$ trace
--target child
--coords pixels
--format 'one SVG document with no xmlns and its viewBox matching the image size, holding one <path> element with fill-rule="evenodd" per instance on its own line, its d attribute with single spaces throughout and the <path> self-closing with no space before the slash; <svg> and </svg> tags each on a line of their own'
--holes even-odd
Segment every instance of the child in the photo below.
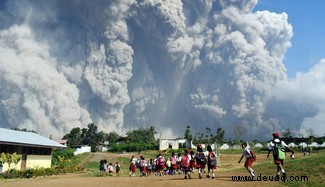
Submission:
<svg viewBox="0 0 325 187">
<path fill-rule="evenodd" d="M 114 169 L 112 164 L 111 162 L 108 166 L 109 176 L 113 176 L 113 171 Z"/>
<path fill-rule="evenodd" d="M 206 162 L 206 157 L 203 151 L 202 146 L 203 145 L 199 144 L 197 146 L 197 151 L 195 155 L 196 165 L 196 169 L 198 169 L 198 173 L 199 179 L 202 179 L 202 170 L 206 169 L 205 168 Z"/>
<path fill-rule="evenodd" d="M 289 149 L 292 153 L 291 157 L 294 157 L 294 151 L 283 141 L 279 139 L 279 135 L 281 135 L 277 132 L 272 133 L 273 139 L 269 144 L 269 149 L 267 157 L 268 158 L 271 151 L 273 152 L 274 162 L 277 166 L 277 173 L 276 177 L 279 178 L 282 172 L 283 177 L 286 177 L 286 175 L 285 171 L 283 167 L 283 162 L 285 158 L 285 148 Z"/>
<path fill-rule="evenodd" d="M 190 179 L 191 179 L 190 170 L 190 163 L 191 157 L 190 152 L 188 148 L 186 148 L 185 151 L 185 153 L 182 158 L 181 162 L 181 166 L 183 170 L 185 175 L 184 178 L 185 179 L 189 178 Z"/>
<path fill-rule="evenodd" d="M 177 162 L 177 170 L 178 174 L 181 174 L 182 172 L 181 162 L 182 158 L 181 153 L 178 153 L 177 158 L 176 156 Z"/>
<path fill-rule="evenodd" d="M 147 172 L 146 167 L 147 167 L 147 163 L 143 155 L 140 156 L 139 167 L 140 173 L 140 177 L 145 176 L 147 176 Z"/>
<path fill-rule="evenodd" d="M 136 164 L 137 160 L 133 154 L 132 157 L 130 160 L 130 165 L 129 169 L 130 173 L 129 172 L 129 177 L 134 176 L 135 176 Z"/>
<path fill-rule="evenodd" d="M 147 171 L 148 171 L 151 176 L 153 172 L 153 168 L 154 162 L 152 158 L 150 158 L 147 163 Z"/>
<path fill-rule="evenodd" d="M 116 162 L 115 167 L 116 171 L 116 175 L 119 176 L 120 170 L 120 166 L 119 162 Z"/>
<path fill-rule="evenodd" d="M 176 156 L 174 152 L 172 152 L 172 154 L 170 158 L 171 163 L 171 167 L 170 168 L 171 172 L 169 172 L 173 175 L 177 174 L 176 173 L 177 168 L 178 170 L 177 160 Z"/>
<path fill-rule="evenodd" d="M 106 173 L 105 172 L 105 169 L 104 160 L 101 160 L 100 163 L 99 167 L 101 175 L 102 174 Z"/>
<path fill-rule="evenodd" d="M 207 163 L 208 167 L 208 173 L 207 178 L 210 178 L 210 171 L 212 174 L 212 178 L 213 180 L 215 176 L 215 172 L 217 164 L 217 159 L 216 155 L 212 150 L 212 149 L 211 145 L 208 145 L 207 148 L 208 153 L 207 154 L 208 159 Z"/>
<path fill-rule="evenodd" d="M 239 161 L 237 162 L 240 163 L 244 156 L 246 159 L 244 166 L 248 171 L 250 174 L 250 176 L 255 176 L 254 170 L 252 169 L 253 155 L 251 153 L 250 149 L 248 147 L 246 142 L 244 142 L 242 143 L 243 153 Z"/>
<path fill-rule="evenodd" d="M 159 175 L 160 176 L 164 175 L 164 172 L 163 172 L 166 166 L 165 167 L 166 162 L 165 164 L 165 159 L 162 155 L 162 153 L 159 153 L 159 155 L 157 159 L 157 162 L 156 166 L 157 168 L 157 172 Z"/>
</svg>

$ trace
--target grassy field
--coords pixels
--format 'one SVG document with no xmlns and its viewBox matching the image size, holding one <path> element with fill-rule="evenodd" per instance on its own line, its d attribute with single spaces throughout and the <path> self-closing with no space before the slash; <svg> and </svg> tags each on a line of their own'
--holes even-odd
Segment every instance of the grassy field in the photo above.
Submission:
<svg viewBox="0 0 325 187">
<path fill-rule="evenodd" d="M 294 160 L 286 159 L 284 165 L 287 175 L 287 180 L 278 182 L 278 186 L 324 186 L 325 180 L 325 151 L 320 151 L 320 152 L 305 156 L 300 153 L 296 153 L 296 157 Z M 121 177 L 126 177 L 129 173 L 128 169 L 129 165 L 129 161 L 132 155 L 139 157 L 139 155 L 134 153 L 121 154 L 103 153 L 99 156 L 93 156 L 97 154 L 91 154 L 84 158 L 89 161 L 84 162 L 84 166 L 87 171 L 85 176 L 90 177 L 97 177 L 102 176 L 99 172 L 99 160 L 104 158 L 113 163 L 114 165 L 117 160 L 121 165 Z M 246 170 L 243 166 L 244 162 L 239 164 L 237 163 L 241 155 L 240 152 L 233 151 L 230 153 L 221 153 L 220 157 L 221 161 L 220 165 L 217 170 L 217 175 L 225 175 L 230 176 L 234 174 L 243 176 L 247 176 L 248 174 Z M 266 158 L 266 154 L 262 153 L 257 153 L 257 161 L 252 164 L 257 176 L 275 176 L 276 172 L 276 165 L 274 165 L 272 155 L 270 158 Z M 159 153 L 156 151 L 141 152 L 147 158 L 153 158 Z M 163 152 L 164 157 L 168 157 L 172 154 L 169 152 Z M 302 177 L 306 176 L 306 178 Z"/>
<path fill-rule="evenodd" d="M 278 183 L 288 186 L 324 186 L 325 182 L 325 151 L 321 151 L 305 156 L 301 154 L 295 154 L 298 156 L 293 160 L 287 158 L 284 162 L 284 168 L 287 174 L 287 179 Z M 261 173 L 261 176 L 275 176 L 276 172 L 276 166 L 273 162 L 273 158 L 267 160 L 263 159 L 259 162 L 253 165 L 254 171 L 255 170 L 258 177 Z M 244 168 L 240 169 L 236 169 L 231 171 L 243 171 L 246 169 Z M 257 158 L 266 157 L 266 155 L 260 154 Z"/>
</svg>

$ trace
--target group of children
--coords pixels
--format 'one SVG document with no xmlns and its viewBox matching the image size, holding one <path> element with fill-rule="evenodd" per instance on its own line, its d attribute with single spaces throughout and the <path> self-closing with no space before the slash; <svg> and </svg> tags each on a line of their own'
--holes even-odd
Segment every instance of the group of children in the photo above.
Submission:
<svg viewBox="0 0 325 187">
<path fill-rule="evenodd" d="M 207 178 L 215 178 L 215 172 L 217 164 L 217 156 L 212 150 L 210 145 L 207 146 L 207 150 L 208 151 L 204 152 L 200 143 L 197 147 L 196 153 L 185 148 L 185 152 L 182 156 L 180 152 L 177 156 L 173 151 L 170 157 L 166 159 L 161 153 L 157 155 L 155 159 L 150 158 L 147 162 L 142 154 L 138 161 L 133 155 L 130 161 L 130 166 L 129 168 L 130 172 L 129 176 L 135 176 L 136 167 L 140 169 L 140 177 L 143 176 L 155 175 L 159 176 L 166 175 L 172 175 L 184 173 L 184 179 L 191 178 L 191 173 L 194 173 L 194 170 L 197 169 L 199 178 L 202 179 L 202 174 L 207 165 L 208 171 Z"/>
<path fill-rule="evenodd" d="M 102 159 L 100 162 L 99 167 L 101 174 L 103 174 L 103 175 L 107 173 L 107 171 L 109 176 L 113 176 L 114 167 L 112 163 L 109 163 L 109 165 L 106 159 Z M 115 167 L 115 171 L 117 176 L 119 176 L 120 168 L 120 164 L 117 162 L 116 161 Z"/>
<path fill-rule="evenodd" d="M 172 175 L 179 174 L 183 173 L 185 179 L 191 179 L 191 174 L 197 169 L 198 176 L 201 180 L 204 174 L 207 165 L 207 173 L 206 177 L 214 179 L 215 175 L 215 171 L 217 167 L 217 155 L 212 150 L 211 144 L 207 146 L 207 151 L 203 151 L 202 145 L 198 143 L 196 152 L 190 151 L 189 149 L 185 149 L 183 156 L 180 152 L 177 156 L 174 151 L 169 158 L 165 159 L 161 153 L 157 155 L 155 159 L 146 160 L 142 154 L 139 160 L 133 155 L 130 160 L 129 172 L 130 170 L 129 176 L 135 176 L 136 169 L 138 168 L 140 172 L 140 177 L 144 176 L 155 175 L 159 176 L 166 175 Z M 272 151 L 273 152 L 274 164 L 278 165 L 277 166 L 277 171 L 276 178 L 281 176 L 285 177 L 286 175 L 285 171 L 283 167 L 283 162 L 285 158 L 285 149 L 292 151 L 291 158 L 294 158 L 294 151 L 283 141 L 279 139 L 279 134 L 280 133 L 276 132 L 272 134 L 274 139 L 269 143 L 267 159 Z M 257 159 L 255 153 L 251 150 L 246 142 L 243 142 L 242 145 L 243 153 L 238 162 L 239 164 L 244 157 L 246 160 L 244 166 L 252 177 L 256 176 L 255 175 L 255 171 L 252 167 L 253 162 Z M 100 170 L 102 173 L 109 172 L 109 175 L 112 175 L 114 168 L 111 162 L 109 165 L 106 160 L 100 160 Z M 115 167 L 117 176 L 119 176 L 120 166 L 118 162 L 116 162 Z"/>
<path fill-rule="evenodd" d="M 283 161 L 284 163 L 286 149 L 292 151 L 290 156 L 293 160 L 294 156 L 294 150 L 293 150 L 283 141 L 279 139 L 280 135 L 277 131 L 272 134 L 273 138 L 273 139 L 269 144 L 267 158 L 269 158 L 270 153 L 273 152 L 273 155 L 274 163 L 277 167 L 277 171 L 276 178 L 278 178 L 282 175 L 285 179 L 286 175 L 283 165 Z M 240 163 L 244 156 L 246 159 L 244 166 L 250 174 L 250 176 L 254 177 L 255 176 L 255 172 L 252 168 L 252 163 L 256 160 L 256 156 L 254 152 L 250 150 L 246 142 L 242 142 L 243 153 L 238 163 Z"/>
</svg>

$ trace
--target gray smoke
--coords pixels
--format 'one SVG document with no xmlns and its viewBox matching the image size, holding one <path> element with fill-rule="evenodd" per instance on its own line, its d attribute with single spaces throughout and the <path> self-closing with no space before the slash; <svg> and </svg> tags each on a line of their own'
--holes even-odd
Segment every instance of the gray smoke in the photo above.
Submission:
<svg viewBox="0 0 325 187">
<path fill-rule="evenodd" d="M 125 0 L 95 1 L 79 0 L 35 1 L 10 0 L 0 2 L 0 101 L 0 112 L 1 126 L 9 128 L 14 127 L 33 129 L 45 135 L 61 136 L 77 126 L 84 127 L 89 123 L 93 122 L 102 130 L 109 132 L 114 130 L 122 133 L 133 128 L 154 126 L 166 137 L 174 136 L 179 137 L 183 136 L 185 127 L 190 124 L 192 131 L 204 131 L 206 126 L 214 130 L 219 127 L 224 128 L 228 137 L 262 137 L 273 131 L 287 129 L 300 130 L 306 117 L 317 116 L 320 108 L 313 102 L 280 94 L 288 89 L 288 85 L 295 84 L 297 80 L 287 80 L 285 67 L 282 61 L 293 33 L 286 13 L 277 14 L 266 11 L 252 12 L 258 0 L 182 0 Z"/>
</svg>

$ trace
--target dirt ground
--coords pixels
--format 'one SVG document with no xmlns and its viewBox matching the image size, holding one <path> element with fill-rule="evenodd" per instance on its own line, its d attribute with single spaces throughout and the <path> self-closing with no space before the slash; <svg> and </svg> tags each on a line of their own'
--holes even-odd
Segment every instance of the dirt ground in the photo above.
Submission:
<svg viewBox="0 0 325 187">
<path fill-rule="evenodd" d="M 269 186 L 278 186 L 281 184 L 278 182 L 262 181 L 240 182 L 236 182 L 232 181 L 231 176 L 238 173 L 227 173 L 227 175 L 217 175 L 215 179 L 207 178 L 199 179 L 197 174 L 192 174 L 192 179 L 185 180 L 182 175 L 165 176 L 133 177 L 84 177 L 73 174 L 69 175 L 63 175 L 48 177 L 28 179 L 19 179 L 0 181 L 0 187 L 16 187 L 20 186 L 27 187 L 93 187 L 91 186 L 97 187 L 101 186 L 128 187 L 130 186 L 135 187 L 158 187 L 163 186 L 174 187 L 181 186 L 179 187 L 190 186 L 194 187 L 197 186 L 202 186 L 206 187 L 215 186 L 226 186 L 224 187 L 233 186 L 239 187 L 244 186 L 260 186 L 264 185 Z"/>
<path fill-rule="evenodd" d="M 238 165 L 237 161 L 241 155 L 221 155 L 222 167 L 218 168 L 217 170 L 215 179 L 207 178 L 204 175 L 203 179 L 199 179 L 197 173 L 192 174 L 192 179 L 185 180 L 183 175 L 156 176 L 140 177 L 139 176 L 133 177 L 126 177 L 126 175 L 117 177 L 116 176 L 92 177 L 85 177 L 85 173 L 77 174 L 69 174 L 45 177 L 26 179 L 12 179 L 0 180 L 0 187 L 57 187 L 104 187 L 102 186 L 126 187 L 130 186 L 135 187 L 148 187 L 146 186 L 155 187 L 166 186 L 170 187 L 185 186 L 202 186 L 206 187 L 213 186 L 234 186 L 238 187 L 245 186 L 280 186 L 281 182 L 269 181 L 260 181 L 238 182 L 232 181 L 232 176 L 242 176 L 246 174 L 246 172 L 243 167 L 243 163 Z M 132 154 L 121 154 L 99 153 L 90 155 L 82 161 L 87 162 L 98 161 L 105 158 L 109 158 L 111 162 L 114 161 L 119 157 L 124 157 L 129 158 Z M 243 168 L 242 172 L 231 171 L 235 168 Z M 262 162 L 266 160 L 266 155 L 264 155 L 259 157 Z"/>
</svg>

